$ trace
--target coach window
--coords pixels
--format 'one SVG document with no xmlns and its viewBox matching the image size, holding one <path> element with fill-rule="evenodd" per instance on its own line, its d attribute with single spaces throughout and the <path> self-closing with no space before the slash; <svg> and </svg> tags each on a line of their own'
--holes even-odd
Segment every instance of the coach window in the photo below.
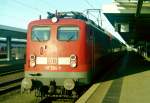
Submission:
<svg viewBox="0 0 150 103">
<path fill-rule="evenodd" d="M 59 27 L 58 30 L 57 39 L 63 41 L 73 41 L 78 39 L 79 29 L 79 27 Z"/>
<path fill-rule="evenodd" d="M 42 27 L 33 27 L 32 30 L 32 34 L 31 35 L 32 41 L 39 41 L 40 42 L 49 40 L 50 36 L 50 27 L 42 26 L 44 27 L 40 26 Z"/>
</svg>

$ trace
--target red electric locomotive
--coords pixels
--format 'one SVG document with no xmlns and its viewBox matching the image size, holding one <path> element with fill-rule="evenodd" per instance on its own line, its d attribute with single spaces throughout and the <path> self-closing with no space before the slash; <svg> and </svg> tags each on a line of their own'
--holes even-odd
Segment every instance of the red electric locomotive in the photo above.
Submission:
<svg viewBox="0 0 150 103">
<path fill-rule="evenodd" d="M 61 94 L 62 95 L 68 93 L 65 91 L 71 91 L 74 95 L 75 93 L 77 85 L 78 87 L 86 85 L 90 83 L 92 79 L 95 69 L 95 61 L 99 58 L 111 52 L 112 48 L 111 44 L 113 39 L 111 39 L 109 35 L 92 21 L 88 19 L 80 13 L 76 12 L 65 12 L 61 13 L 53 14 L 49 13 L 48 19 L 43 19 L 31 22 L 28 27 L 27 40 L 26 60 L 25 69 L 25 77 L 22 82 L 21 88 L 22 92 L 25 90 L 29 90 L 32 88 L 36 89 L 36 93 L 41 94 L 43 90 L 46 94 L 51 95 L 56 94 L 54 95 Z"/>
</svg>

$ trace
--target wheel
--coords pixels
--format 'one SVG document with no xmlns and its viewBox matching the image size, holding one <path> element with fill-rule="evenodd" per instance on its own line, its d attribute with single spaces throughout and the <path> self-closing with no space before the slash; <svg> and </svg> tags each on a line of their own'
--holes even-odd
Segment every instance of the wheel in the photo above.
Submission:
<svg viewBox="0 0 150 103">
<path fill-rule="evenodd" d="M 41 97 L 41 92 L 39 88 L 38 88 L 36 89 L 35 90 L 35 96 L 37 97 Z"/>
</svg>

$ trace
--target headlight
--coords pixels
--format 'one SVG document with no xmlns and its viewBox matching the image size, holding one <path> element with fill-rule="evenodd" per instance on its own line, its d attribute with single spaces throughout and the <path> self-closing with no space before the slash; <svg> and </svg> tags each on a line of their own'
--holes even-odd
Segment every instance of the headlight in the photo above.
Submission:
<svg viewBox="0 0 150 103">
<path fill-rule="evenodd" d="M 30 67 L 35 67 L 35 62 L 34 61 L 30 61 Z"/>
<path fill-rule="evenodd" d="M 57 17 L 53 17 L 52 20 L 53 23 L 55 23 L 59 20 L 58 19 Z"/>
<path fill-rule="evenodd" d="M 71 60 L 76 60 L 76 55 L 72 54 L 70 57 Z"/>
<path fill-rule="evenodd" d="M 76 55 L 72 54 L 70 57 L 70 65 L 73 69 L 74 68 L 77 66 L 77 59 Z"/>
<path fill-rule="evenodd" d="M 70 66 L 73 68 L 75 68 L 77 65 L 75 61 L 71 61 Z"/>
<path fill-rule="evenodd" d="M 30 58 L 30 67 L 34 67 L 36 64 L 36 59 L 35 55 L 31 55 Z"/>
</svg>

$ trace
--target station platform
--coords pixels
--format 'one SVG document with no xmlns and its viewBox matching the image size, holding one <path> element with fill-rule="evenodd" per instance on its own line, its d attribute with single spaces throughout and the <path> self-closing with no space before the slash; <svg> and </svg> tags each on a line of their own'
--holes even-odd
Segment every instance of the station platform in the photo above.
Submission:
<svg viewBox="0 0 150 103">
<path fill-rule="evenodd" d="M 150 62 L 149 62 L 145 60 L 137 54 L 133 53 L 128 53 L 117 63 L 118 64 L 111 69 L 115 69 L 113 71 L 107 74 L 104 79 L 97 82 L 90 87 L 76 102 L 77 103 L 149 103 L 150 101 Z"/>
</svg>

